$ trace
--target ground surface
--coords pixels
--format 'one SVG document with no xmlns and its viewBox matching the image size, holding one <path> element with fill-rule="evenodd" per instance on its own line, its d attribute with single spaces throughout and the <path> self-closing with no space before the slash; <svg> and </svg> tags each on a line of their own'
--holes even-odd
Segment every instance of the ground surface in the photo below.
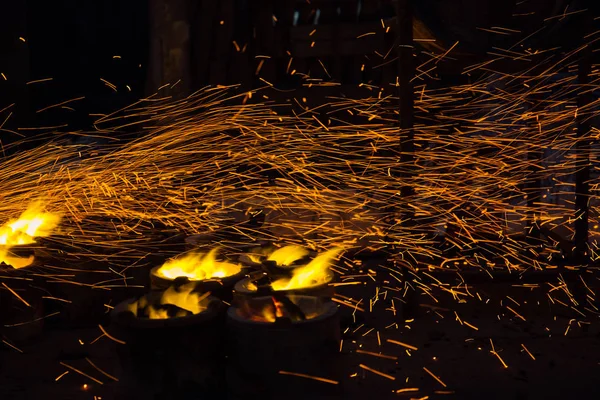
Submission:
<svg viewBox="0 0 600 400">
<path fill-rule="evenodd" d="M 600 325 L 597 320 L 578 318 L 577 313 L 549 300 L 546 289 L 500 284 L 469 286 L 470 297 L 463 303 L 457 303 L 449 294 L 430 292 L 434 296 L 420 295 L 417 316 L 408 320 L 397 311 L 395 318 L 382 297 L 367 317 L 356 314 L 357 320 L 353 323 L 351 307 L 341 306 L 345 333 L 339 360 L 339 370 L 334 373 L 338 385 L 323 383 L 322 397 L 312 393 L 309 398 L 372 399 L 402 398 L 481 399 L 600 399 L 600 386 L 596 383 L 600 370 Z M 91 344 L 101 333 L 97 326 L 64 329 L 48 324 L 41 335 L 18 345 L 21 353 L 4 344 L 0 352 L 0 398 L 4 400 L 15 399 L 117 399 L 121 385 L 94 368 L 86 359 L 107 373 L 119 379 L 122 371 L 115 350 L 116 343 L 104 337 Z M 294 377 L 298 382 L 278 399 L 301 398 L 306 378 Z M 70 369 L 65 364 L 101 381 L 102 385 Z M 387 340 L 397 341 L 418 348 L 413 350 Z M 191 394 L 189 398 L 206 399 L 200 394 Z"/>
</svg>

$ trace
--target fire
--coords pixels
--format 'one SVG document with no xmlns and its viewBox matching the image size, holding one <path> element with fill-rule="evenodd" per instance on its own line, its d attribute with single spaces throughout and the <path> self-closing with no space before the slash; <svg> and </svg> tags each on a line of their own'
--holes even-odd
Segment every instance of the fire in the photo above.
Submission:
<svg viewBox="0 0 600 400">
<path fill-rule="evenodd" d="M 208 298 L 211 292 L 203 293 L 196 292 L 194 284 L 187 284 L 178 288 L 172 287 L 163 292 L 159 300 L 151 304 L 146 296 L 142 297 L 138 300 L 128 305 L 127 309 L 136 315 L 143 315 L 150 319 L 166 319 L 174 317 L 182 317 L 199 314 L 207 309 L 210 302 Z"/>
<path fill-rule="evenodd" d="M 261 261 L 261 255 L 259 254 L 254 254 L 250 253 L 247 255 L 250 260 L 255 263 L 260 263 Z"/>
<path fill-rule="evenodd" d="M 319 315 L 318 307 L 313 304 L 310 308 L 310 311 L 300 306 L 301 302 L 299 301 L 297 296 L 286 296 L 286 299 L 290 301 L 289 306 L 273 297 L 272 297 L 261 307 L 254 306 L 248 303 L 245 303 L 240 310 L 245 317 L 252 321 L 273 323 L 280 319 L 288 319 L 294 322 L 311 319 Z M 290 309 L 290 306 L 298 308 L 303 315 L 301 317 L 298 312 Z"/>
<path fill-rule="evenodd" d="M 272 298 L 272 303 L 267 303 L 260 312 L 259 314 L 250 313 L 250 319 L 254 321 L 263 322 L 268 322 L 272 323 L 276 322 L 277 318 L 287 317 L 287 313 L 285 311 L 285 306 L 280 302 L 273 297 Z"/>
<path fill-rule="evenodd" d="M 306 266 L 300 267 L 294 270 L 291 278 L 284 278 L 274 281 L 271 285 L 274 290 L 279 291 L 305 288 L 321 284 L 327 283 L 329 275 L 329 268 L 334 259 L 342 252 L 341 248 L 337 247 L 318 255 L 309 263 Z"/>
<path fill-rule="evenodd" d="M 160 303 L 163 305 L 171 304 L 188 311 L 194 314 L 199 314 L 207 308 L 207 303 L 203 302 L 210 294 L 210 292 L 202 294 L 194 291 L 194 284 L 189 284 L 181 287 L 179 291 L 172 287 L 168 288 L 163 294 Z"/>
<path fill-rule="evenodd" d="M 276 321 L 277 317 L 282 317 L 281 313 L 279 310 L 280 315 L 277 315 L 278 308 L 276 304 L 276 300 L 273 300 L 273 304 L 266 304 L 259 314 L 249 313 L 249 319 L 254 321 L 261 322 L 268 322 L 272 323 Z"/>
<path fill-rule="evenodd" d="M 270 246 L 265 248 L 259 248 L 247 253 L 246 255 L 253 263 L 260 263 L 264 260 L 275 262 L 276 265 L 281 266 L 288 266 L 308 255 L 309 251 L 303 247 L 298 245 L 290 245 L 280 248 L 275 248 Z"/>
<path fill-rule="evenodd" d="M 164 265 L 157 270 L 157 274 L 165 278 L 174 280 L 179 277 L 186 277 L 191 280 L 201 280 L 217 278 L 222 278 L 236 274 L 241 271 L 241 266 L 236 264 L 229 263 L 216 260 L 218 249 L 212 249 L 208 254 L 200 253 L 193 253 L 167 261 Z"/>
<path fill-rule="evenodd" d="M 21 215 L 18 219 L 12 220 L 0 227 L 0 261 L 17 269 L 25 267 L 32 264 L 34 260 L 33 256 L 26 258 L 11 256 L 9 250 L 14 246 L 31 244 L 35 243 L 35 237 L 48 237 L 58 225 L 60 221 L 60 215 L 53 213 L 44 212 L 44 208 L 40 201 L 29 206 Z"/>
<path fill-rule="evenodd" d="M 268 261 L 274 261 L 277 265 L 284 266 L 288 266 L 296 261 L 301 259 L 309 254 L 309 251 L 303 247 L 298 245 L 288 245 L 272 252 L 268 258 Z"/>
<path fill-rule="evenodd" d="M 15 269 L 20 269 L 31 265 L 34 261 L 34 256 L 32 255 L 26 258 L 21 257 L 17 257 L 11 256 L 6 248 L 0 248 L 0 263 L 3 263 L 12 267 Z"/>
</svg>

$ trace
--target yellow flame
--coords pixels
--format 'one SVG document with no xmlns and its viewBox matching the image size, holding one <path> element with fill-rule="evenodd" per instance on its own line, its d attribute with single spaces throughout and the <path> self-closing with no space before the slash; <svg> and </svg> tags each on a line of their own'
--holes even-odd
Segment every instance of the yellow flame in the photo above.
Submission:
<svg viewBox="0 0 600 400">
<path fill-rule="evenodd" d="M 194 284 L 188 284 L 182 286 L 178 289 L 171 287 L 166 290 L 162 295 L 159 302 L 162 305 L 174 305 L 181 309 L 174 316 L 179 317 L 188 316 L 187 312 L 194 314 L 198 314 L 207 309 L 210 301 L 207 299 L 211 292 L 203 293 L 194 292 Z M 148 300 L 145 296 L 127 306 L 127 309 L 137 315 L 139 310 L 145 309 L 145 316 L 150 319 L 166 319 L 170 318 L 168 310 L 159 308 L 148 304 Z"/>
<path fill-rule="evenodd" d="M 304 288 L 326 283 L 329 275 L 328 273 L 330 265 L 337 256 L 342 252 L 342 248 L 337 247 L 320 254 L 305 266 L 295 269 L 291 278 L 289 279 L 285 278 L 274 281 L 271 285 L 274 290 L 278 291 Z"/>
<path fill-rule="evenodd" d="M 298 245 L 290 245 L 278 249 L 272 252 L 267 260 L 276 262 L 277 265 L 283 266 L 287 266 L 309 254 L 309 251 L 303 247 Z"/>
<path fill-rule="evenodd" d="M 0 247 L 0 262 L 10 266 L 15 269 L 20 269 L 31 265 L 34 261 L 34 256 L 30 256 L 26 258 L 19 257 L 15 257 L 8 254 L 8 250 Z"/>
<path fill-rule="evenodd" d="M 57 214 L 44 212 L 44 208 L 41 202 L 35 202 L 26 209 L 17 220 L 12 220 L 0 227 L 0 261 L 17 269 L 25 267 L 33 263 L 35 257 L 21 258 L 12 256 L 8 253 L 11 247 L 19 245 L 25 245 L 35 243 L 34 237 L 44 237 L 49 236 L 58 225 L 61 217 Z"/>
<path fill-rule="evenodd" d="M 181 287 L 177 290 L 173 287 L 168 288 L 163 294 L 161 300 L 161 304 L 171 304 L 188 311 L 193 314 L 197 314 L 205 310 L 207 305 L 202 301 L 207 298 L 210 293 L 206 293 L 202 294 L 194 291 L 194 284 L 189 284 Z"/>
<path fill-rule="evenodd" d="M 251 320 L 263 322 L 275 322 L 277 317 L 276 312 L 276 308 L 277 307 L 272 304 L 268 304 L 261 310 L 260 314 L 256 315 L 257 314 L 251 314 L 250 317 Z"/>
<path fill-rule="evenodd" d="M 218 261 L 216 259 L 218 249 L 212 249 L 208 254 L 198 253 L 193 253 L 167 261 L 166 263 L 157 270 L 157 274 L 168 279 L 175 279 L 179 277 L 186 277 L 191 280 L 202 280 L 216 278 L 222 278 L 236 274 L 241 271 L 241 265 Z"/>
<path fill-rule="evenodd" d="M 148 308 L 148 312 L 147 317 L 150 319 L 168 319 L 169 317 L 167 311 L 168 310 L 161 309 L 157 309 L 151 306 Z"/>
</svg>

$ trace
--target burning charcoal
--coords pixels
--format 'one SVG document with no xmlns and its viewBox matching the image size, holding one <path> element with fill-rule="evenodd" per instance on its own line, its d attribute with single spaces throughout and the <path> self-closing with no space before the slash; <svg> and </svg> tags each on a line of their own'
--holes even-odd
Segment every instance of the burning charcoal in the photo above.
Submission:
<svg viewBox="0 0 600 400">
<path fill-rule="evenodd" d="M 276 276 L 278 277 L 283 276 L 287 276 L 289 275 L 289 271 L 285 269 L 279 267 L 275 261 L 271 260 L 263 260 L 262 263 L 262 269 L 270 276 Z"/>
<path fill-rule="evenodd" d="M 184 276 L 181 276 L 174 279 L 173 282 L 174 287 L 178 288 L 190 282 L 189 278 Z"/>
<path fill-rule="evenodd" d="M 286 296 L 282 295 L 273 294 L 273 301 L 276 307 L 282 307 L 281 313 L 289 315 L 290 319 L 295 321 L 298 320 L 306 320 L 306 316 L 302 309 L 292 301 Z"/>
<path fill-rule="evenodd" d="M 270 296 L 258 297 L 250 299 L 239 306 L 238 311 L 248 319 L 259 322 L 283 323 L 292 322 L 299 322 L 311 319 L 318 315 L 321 305 L 324 304 L 322 300 L 316 297 L 304 296 L 294 296 L 290 298 L 281 294 L 274 294 Z"/>
<path fill-rule="evenodd" d="M 269 275 L 265 274 L 260 274 L 252 278 L 252 283 L 253 283 L 258 287 L 266 285 L 270 285 L 271 281 Z"/>
<path fill-rule="evenodd" d="M 266 282 L 262 281 L 261 283 L 256 285 L 256 289 L 255 292 L 256 296 L 271 296 L 274 292 L 271 286 L 271 282 Z"/>
</svg>

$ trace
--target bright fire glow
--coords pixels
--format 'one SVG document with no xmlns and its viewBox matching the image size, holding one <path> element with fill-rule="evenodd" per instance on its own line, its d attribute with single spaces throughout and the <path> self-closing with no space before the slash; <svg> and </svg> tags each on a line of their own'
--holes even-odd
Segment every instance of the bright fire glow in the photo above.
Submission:
<svg viewBox="0 0 600 400">
<path fill-rule="evenodd" d="M 218 249 L 212 249 L 208 254 L 200 253 L 191 253 L 168 261 L 161 267 L 157 270 L 157 274 L 162 277 L 173 280 L 179 277 L 186 277 L 191 280 L 202 280 L 216 278 L 222 278 L 237 274 L 241 271 L 241 266 L 236 264 L 229 263 L 216 260 Z"/>
<path fill-rule="evenodd" d="M 273 299 L 273 303 L 267 303 L 264 307 L 259 314 L 250 313 L 250 319 L 254 321 L 263 322 L 271 322 L 271 323 L 275 322 L 278 317 L 282 317 L 281 308 L 277 301 L 278 300 Z"/>
<path fill-rule="evenodd" d="M 44 208 L 41 202 L 36 202 L 29 206 L 21 215 L 18 219 L 12 220 L 0 227 L 0 261 L 17 269 L 25 267 L 33 263 L 34 257 L 22 258 L 9 255 L 10 248 L 14 246 L 31 244 L 35 242 L 35 237 L 44 237 L 49 236 L 58 225 L 61 217 L 57 214 L 44 212 Z"/>
<path fill-rule="evenodd" d="M 305 288 L 326 283 L 329 276 L 329 268 L 334 259 L 342 252 L 342 249 L 338 247 L 327 251 L 317 256 L 309 263 L 306 266 L 300 267 L 294 270 L 291 278 L 285 278 L 274 281 L 271 285 L 274 290 L 279 291 Z"/>
<path fill-rule="evenodd" d="M 271 301 L 266 303 L 262 308 L 258 309 L 253 308 L 247 303 L 243 305 L 241 311 L 249 320 L 259 322 L 265 322 L 274 323 L 279 318 L 288 318 L 294 322 L 301 321 L 300 317 L 289 312 L 284 304 L 273 297 L 271 297 Z M 311 309 L 309 310 L 303 309 L 303 311 L 307 320 L 314 318 L 319 314 L 317 308 Z M 296 297 L 291 295 L 286 297 L 295 304 L 298 306 L 299 302 Z"/>
<path fill-rule="evenodd" d="M 211 292 L 201 293 L 194 291 L 195 287 L 193 283 L 188 285 L 183 285 L 177 289 L 174 287 L 169 287 L 162 295 L 159 301 L 159 305 L 172 305 L 180 308 L 174 315 L 170 316 L 168 310 L 164 308 L 160 308 L 158 305 L 148 304 L 148 299 L 145 297 L 140 298 L 139 300 L 128 305 L 126 308 L 137 316 L 139 311 L 149 319 L 167 319 L 173 317 L 183 317 L 192 314 L 198 314 L 206 310 L 210 302 L 208 298 Z"/>
<path fill-rule="evenodd" d="M 301 259 L 309 254 L 308 250 L 301 246 L 295 245 L 289 245 L 276 250 L 272 252 L 268 258 L 269 261 L 274 261 L 277 265 L 282 266 L 289 266 L 294 262 Z"/>
</svg>

